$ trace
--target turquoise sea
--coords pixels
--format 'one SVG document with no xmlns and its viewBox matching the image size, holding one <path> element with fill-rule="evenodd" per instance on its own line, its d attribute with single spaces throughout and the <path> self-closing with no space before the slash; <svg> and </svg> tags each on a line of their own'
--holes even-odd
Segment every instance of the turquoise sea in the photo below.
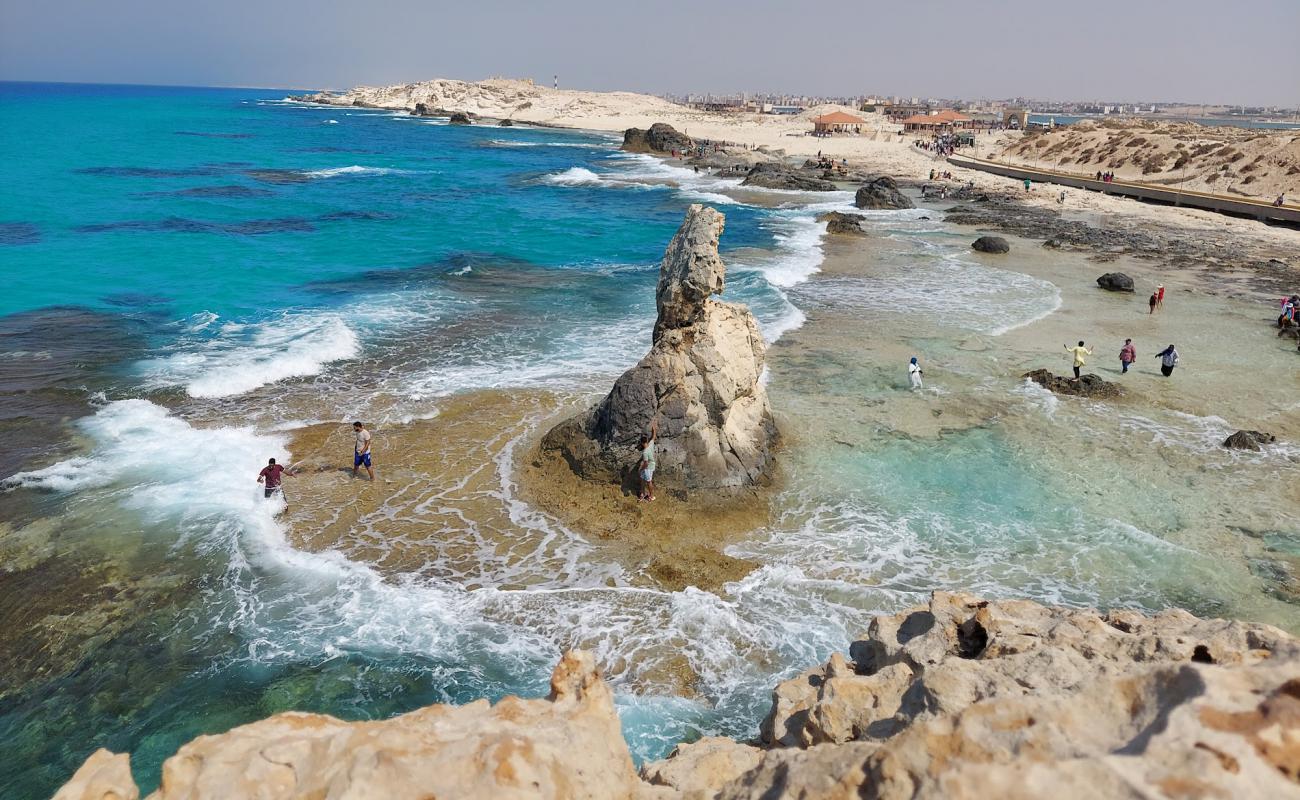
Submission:
<svg viewBox="0 0 1300 800">
<path fill-rule="evenodd" d="M 711 734 L 754 736 L 775 683 L 847 647 L 877 612 L 909 606 L 939 587 L 1081 605 L 1188 609 L 1299 626 L 1289 570 L 1300 558 L 1300 520 L 1275 491 L 1297 475 L 1300 453 L 1280 446 L 1250 457 L 1221 453 L 1225 419 L 1176 411 L 1069 405 L 1012 379 L 1034 352 L 1005 338 L 1063 310 L 1060 287 L 1023 271 L 1037 251 L 990 266 L 932 209 L 871 213 L 869 254 L 831 270 L 819 212 L 850 207 L 851 193 L 738 192 L 732 183 L 619 150 L 616 135 L 525 127 L 455 126 L 394 112 L 288 103 L 285 91 L 0 83 L 0 143 L 7 155 L 0 187 L 0 422 L 10 448 L 0 475 L 0 779 L 4 798 L 46 798 L 97 747 L 129 753 L 142 790 L 155 787 L 162 762 L 187 740 L 291 709 L 373 720 L 432 703 L 543 694 L 558 653 L 572 645 L 592 649 L 615 687 L 625 733 L 637 759 L 662 758 L 677 742 Z M 591 399 L 647 349 L 659 257 L 691 202 L 712 203 L 726 214 L 727 298 L 751 306 L 769 343 L 769 391 L 787 430 L 786 477 L 770 525 L 726 550 L 759 566 L 723 592 L 662 591 L 520 498 L 511 474 L 523 443 L 562 404 Z M 508 418 L 455 417 L 488 429 L 480 458 L 466 441 L 449 442 L 446 463 L 420 470 L 378 459 L 379 472 L 402 487 L 382 509 L 359 512 L 346 535 L 308 549 L 251 481 L 268 456 L 292 461 L 291 434 L 309 424 L 366 419 L 382 437 L 430 421 L 483 390 L 504 390 L 533 410 Z M 922 352 L 935 383 L 924 395 L 904 392 L 906 356 Z"/>
</svg>

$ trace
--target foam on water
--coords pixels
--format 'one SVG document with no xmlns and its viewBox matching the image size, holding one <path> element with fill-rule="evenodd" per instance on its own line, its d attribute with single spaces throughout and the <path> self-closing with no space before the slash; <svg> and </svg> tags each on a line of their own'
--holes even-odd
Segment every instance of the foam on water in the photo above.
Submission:
<svg viewBox="0 0 1300 800">
<path fill-rule="evenodd" d="M 206 336 L 174 346 L 177 352 L 138 364 L 137 368 L 146 386 L 154 388 L 181 386 L 193 397 L 210 398 L 238 395 L 287 378 L 315 375 L 329 362 L 357 357 L 361 349 L 359 336 L 338 314 L 285 314 L 267 322 L 251 324 L 228 323 L 214 336 Z M 213 322 L 209 319 L 198 330 L 203 333 Z"/>
<path fill-rule="evenodd" d="M 322 178 L 372 176 L 410 174 L 411 170 L 355 165 L 351 165 L 343 167 L 331 168 L 306 171 L 306 175 L 313 178 Z"/>
</svg>

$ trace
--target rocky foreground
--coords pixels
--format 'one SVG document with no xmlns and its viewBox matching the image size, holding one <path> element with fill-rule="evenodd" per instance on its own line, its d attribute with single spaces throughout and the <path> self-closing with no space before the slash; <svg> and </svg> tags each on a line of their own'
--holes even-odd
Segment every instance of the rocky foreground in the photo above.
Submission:
<svg viewBox="0 0 1300 800">
<path fill-rule="evenodd" d="M 320 714 L 287 713 L 190 742 L 166 762 L 155 800 L 226 798 L 604 798 L 706 800 L 897 798 L 1300 798 L 1300 641 L 1268 625 L 1201 619 L 1176 609 L 1150 617 L 1131 611 L 1096 612 L 1045 607 L 1029 601 L 986 601 L 969 595 L 937 592 L 926 606 L 875 619 L 863 639 L 829 661 L 777 686 L 758 742 L 711 738 L 680 746 L 669 758 L 635 770 L 620 731 L 611 693 L 588 654 L 567 652 L 556 666 L 548 698 L 425 708 L 387 721 L 346 723 Z M 55 800 L 135 800 L 128 756 L 99 750 L 89 758 Z"/>
</svg>

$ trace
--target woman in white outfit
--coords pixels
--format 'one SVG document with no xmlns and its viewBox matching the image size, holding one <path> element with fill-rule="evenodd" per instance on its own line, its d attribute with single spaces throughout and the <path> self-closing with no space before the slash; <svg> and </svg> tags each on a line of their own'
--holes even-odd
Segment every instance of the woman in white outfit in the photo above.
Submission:
<svg viewBox="0 0 1300 800">
<path fill-rule="evenodd" d="M 923 371 L 919 366 L 917 357 L 912 357 L 909 364 L 909 376 L 911 387 L 914 389 L 922 388 L 922 377 Z"/>
</svg>

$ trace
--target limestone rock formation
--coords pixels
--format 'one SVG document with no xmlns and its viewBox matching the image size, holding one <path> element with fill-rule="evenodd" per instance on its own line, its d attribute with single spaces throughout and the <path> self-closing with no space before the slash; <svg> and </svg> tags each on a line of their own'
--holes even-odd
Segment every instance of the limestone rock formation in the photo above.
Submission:
<svg viewBox="0 0 1300 800">
<path fill-rule="evenodd" d="M 1276 442 L 1276 436 L 1265 432 L 1252 430 L 1239 430 L 1227 437 L 1223 444 L 1224 448 L 1256 451 L 1260 451 L 1262 445 Z"/>
<path fill-rule="evenodd" d="M 913 202 L 899 190 L 896 182 L 892 177 L 881 175 L 874 178 L 867 182 L 856 191 L 854 202 L 855 206 L 862 209 L 909 209 L 914 207 Z"/>
<path fill-rule="evenodd" d="M 867 231 L 861 227 L 866 218 L 861 215 L 833 211 L 820 215 L 817 220 L 827 222 L 827 232 L 831 234 L 854 235 L 866 235 Z"/>
<path fill-rule="evenodd" d="M 577 474 L 590 480 L 629 480 L 638 462 L 638 438 L 658 423 L 658 480 L 687 489 L 728 489 L 760 483 L 769 467 L 777 432 L 764 387 L 760 383 L 766 347 L 756 321 L 748 308 L 712 299 L 724 289 L 725 267 L 717 251 L 725 216 L 699 204 L 690 206 L 661 263 L 656 298 L 658 312 L 650 352 L 616 381 L 610 393 L 594 408 L 553 428 L 542 440 L 542 451 L 560 453 Z"/>
<path fill-rule="evenodd" d="M 1268 625 L 1198 618 L 1178 609 L 1156 614 L 1053 608 L 1022 600 L 989 601 L 963 593 L 934 592 L 927 605 L 876 618 L 848 652 L 777 686 L 759 744 L 712 737 L 679 746 L 668 759 L 645 764 L 636 778 L 610 694 L 587 654 L 567 652 L 556 667 L 548 699 L 430 707 L 381 722 L 346 723 L 324 715 L 288 713 L 188 743 L 164 764 L 162 785 L 148 800 L 306 800 L 310 798 L 505 798 L 607 798 L 633 800 L 934 800 L 1146 798 L 1220 798 L 1272 800 L 1300 797 L 1300 640 Z M 55 796 L 55 800 L 136 800 L 126 757 L 100 749 Z"/>
<path fill-rule="evenodd" d="M 453 112 L 449 118 L 449 124 L 454 125 L 468 125 L 472 124 L 468 115 L 462 112 Z"/>
<path fill-rule="evenodd" d="M 325 715 L 288 712 L 217 735 L 194 739 L 164 764 L 161 786 L 149 800 L 217 800 L 346 797 L 421 798 L 630 798 L 644 796 L 644 784 L 638 779 L 620 729 L 610 689 L 599 677 L 590 654 L 570 651 L 556 665 L 548 699 L 527 700 L 509 696 L 491 707 L 485 699 L 461 706 L 435 705 L 384 721 L 347 723 Z M 77 774 L 80 778 L 94 762 L 107 769 L 102 750 Z M 66 798 L 111 797 L 111 795 L 63 794 Z"/>
<path fill-rule="evenodd" d="M 1071 377 L 1058 376 L 1045 369 L 1038 369 L 1027 373 L 1022 376 L 1047 389 L 1053 393 L 1101 399 L 1118 397 L 1123 394 L 1123 389 L 1118 385 L 1106 381 L 1096 374 L 1086 373 L 1076 380 Z"/>
<path fill-rule="evenodd" d="M 965 594 L 935 592 L 928 606 L 874 619 L 864 640 L 853 643 L 851 661 L 836 653 L 828 664 L 778 685 L 763 731 L 766 746 L 711 744 L 704 755 L 719 769 L 674 770 L 670 762 L 645 765 L 643 773 L 698 797 L 753 800 L 779 798 L 1169 798 L 1178 797 L 1270 798 L 1300 796 L 1300 642 L 1271 626 L 1200 618 L 1175 609 L 1150 617 L 1131 611 L 1098 612 L 1044 607 L 1028 601 L 987 601 Z M 725 778 L 725 765 L 746 763 L 757 757 L 757 766 L 732 780 L 704 785 L 710 775 Z M 688 746 L 673 758 L 693 758 Z"/>
<path fill-rule="evenodd" d="M 807 172 L 778 161 L 756 163 L 746 175 L 740 185 L 772 189 L 813 192 L 834 191 L 837 187 L 833 182 L 817 177 L 815 173 Z"/>
<path fill-rule="evenodd" d="M 1097 278 L 1096 282 L 1103 289 L 1110 291 L 1134 293 L 1134 283 L 1132 278 L 1123 273 L 1114 272 L 1104 274 Z"/>
<path fill-rule="evenodd" d="M 981 236 L 972 243 L 972 248 L 980 252 L 995 254 L 1001 254 L 1009 252 L 1010 248 L 1009 244 L 1004 238 L 995 236 Z"/>
<path fill-rule="evenodd" d="M 512 127 L 515 123 L 510 118 L 505 118 L 498 121 L 498 126 L 503 127 Z"/>
<path fill-rule="evenodd" d="M 688 136 L 677 131 L 668 123 L 655 123 L 648 129 L 630 128 L 625 130 L 622 150 L 629 152 L 669 153 L 673 151 L 688 152 L 695 149 L 694 141 Z"/>
<path fill-rule="evenodd" d="M 57 791 L 52 800 L 139 800 L 139 791 L 130 772 L 129 756 L 125 754 L 114 754 L 102 747 L 89 757 L 66 784 Z"/>
</svg>

